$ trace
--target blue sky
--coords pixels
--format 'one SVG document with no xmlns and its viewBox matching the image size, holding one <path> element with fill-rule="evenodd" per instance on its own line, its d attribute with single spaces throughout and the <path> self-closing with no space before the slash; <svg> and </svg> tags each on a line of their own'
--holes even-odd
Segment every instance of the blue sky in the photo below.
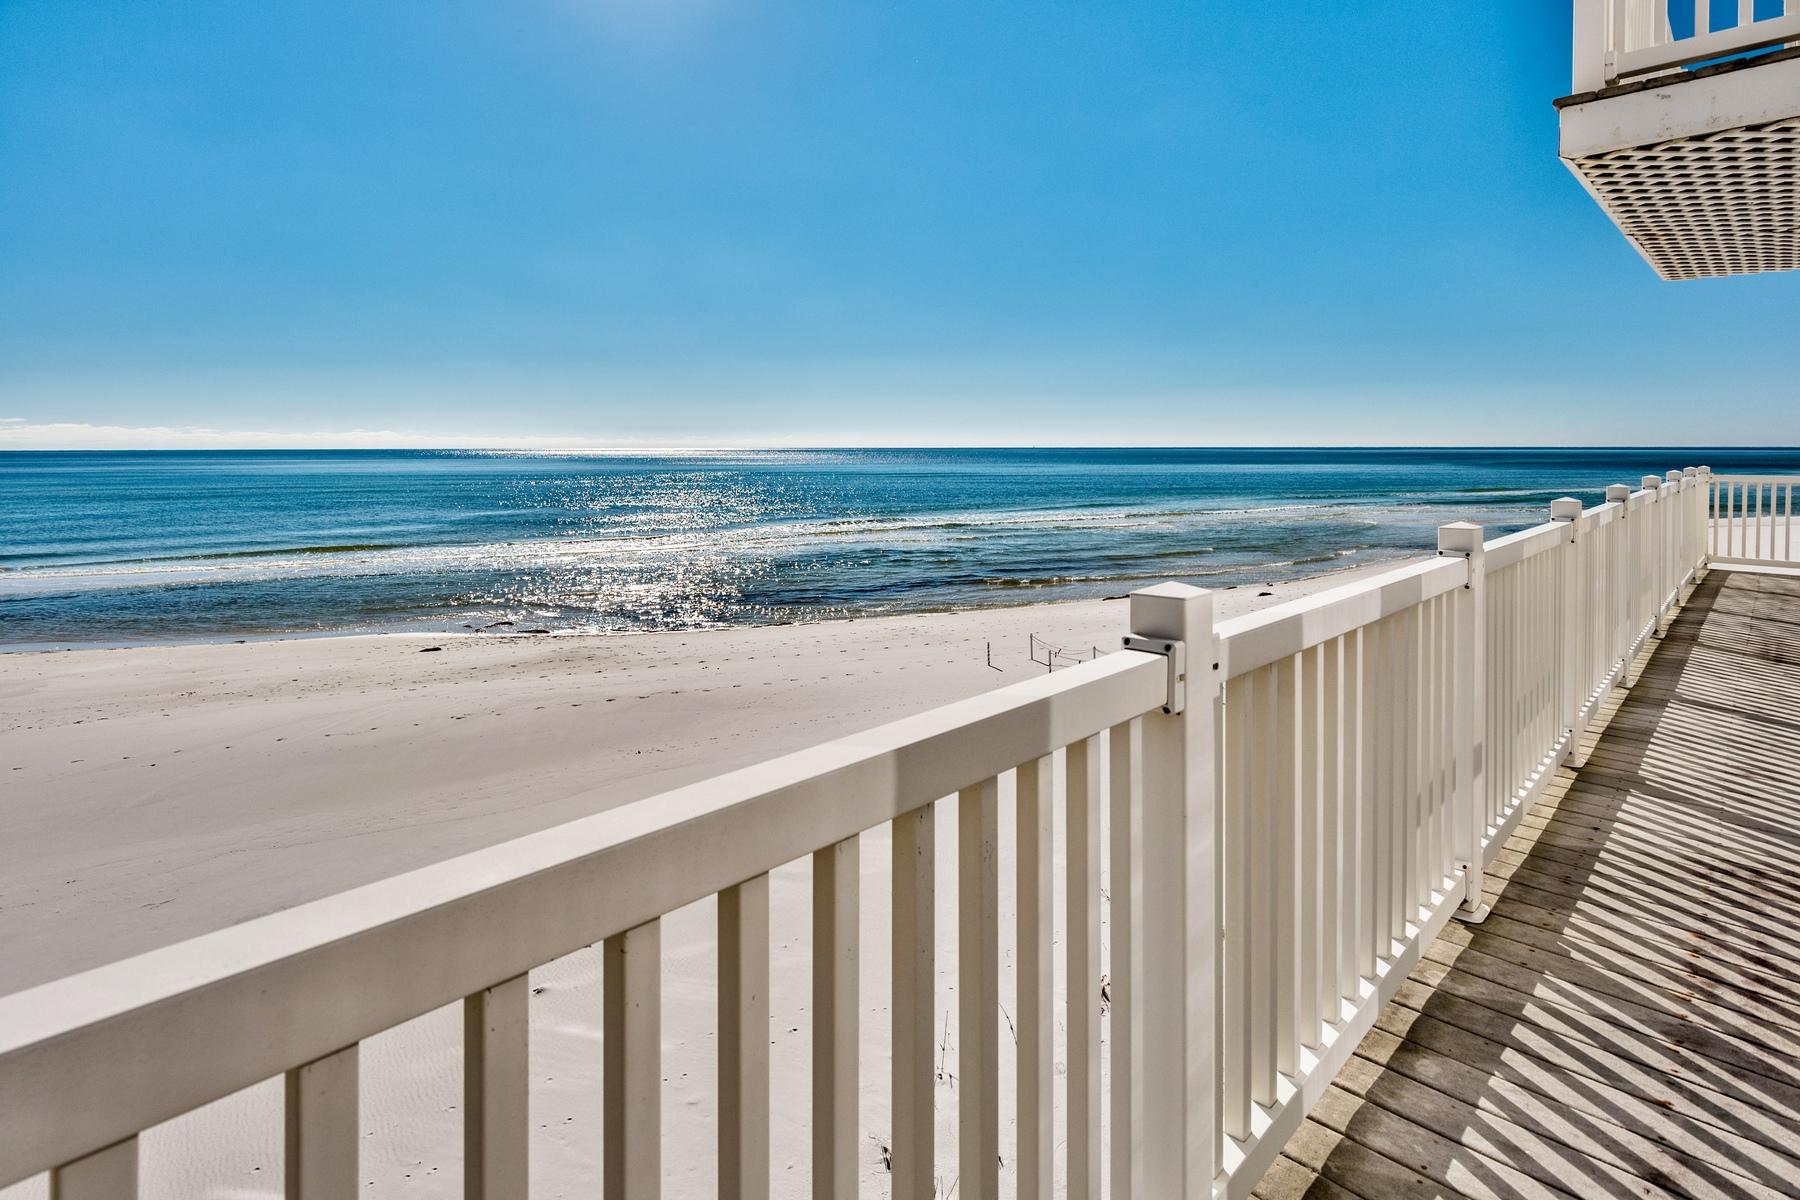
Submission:
<svg viewBox="0 0 1800 1200">
<path fill-rule="evenodd" d="M 0 444 L 795 444 L 1800 442 L 1800 410 L 1788 356 L 1800 285 L 1793 275 L 1666 285 L 1639 259 L 1556 159 L 1553 98 L 1568 89 L 1567 4 L 756 4 L 717 0 L 516 0 L 508 3 L 248 5 L 0 1 Z"/>
</svg>

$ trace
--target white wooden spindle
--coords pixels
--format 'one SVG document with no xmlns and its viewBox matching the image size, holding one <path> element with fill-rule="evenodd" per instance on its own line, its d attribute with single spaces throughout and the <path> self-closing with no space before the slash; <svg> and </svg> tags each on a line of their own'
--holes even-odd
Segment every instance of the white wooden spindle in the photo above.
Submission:
<svg viewBox="0 0 1800 1200">
<path fill-rule="evenodd" d="M 1270 799 L 1273 809 L 1273 867 L 1270 883 L 1274 905 L 1273 934 L 1277 950 L 1271 1002 L 1275 1013 L 1276 1070 L 1282 1074 L 1297 1074 L 1299 1053 L 1299 1004 L 1297 992 L 1298 963 L 1302 942 L 1298 925 L 1300 790 L 1298 786 L 1297 657 L 1287 656 L 1274 663 L 1274 731 Z"/>
<path fill-rule="evenodd" d="M 1321 1017 L 1326 1024 L 1335 1025 L 1341 1016 L 1338 1001 L 1347 988 L 1345 961 L 1349 947 L 1344 932 L 1355 927 L 1354 899 L 1345 883 L 1354 834 L 1346 817 L 1343 731 L 1344 637 L 1329 639 L 1321 648 L 1321 797 L 1323 804 L 1321 850 L 1323 877 L 1321 891 L 1321 919 L 1322 937 L 1320 975 Z"/>
<path fill-rule="evenodd" d="M 1751 485 L 1753 496 L 1750 521 L 1753 532 L 1753 547 L 1748 556 L 1755 559 L 1762 559 L 1763 531 L 1762 511 L 1765 485 L 1759 481 Z"/>
<path fill-rule="evenodd" d="M 1568 733 L 1565 761 L 1575 766 L 1578 753 L 1579 717 L 1589 689 L 1584 668 L 1583 615 L 1587 601 L 1585 593 L 1586 576 L 1582 557 L 1588 543 L 1582 526 L 1582 505 L 1578 499 L 1563 497 L 1552 501 L 1550 512 L 1552 522 L 1569 525 L 1569 534 L 1559 553 L 1563 559 L 1565 583 L 1560 612 L 1556 618 L 1562 625 L 1561 642 L 1566 683 L 1560 699 L 1561 711 L 1559 723 Z"/>
<path fill-rule="evenodd" d="M 1102 1195 L 1101 1080 L 1101 965 L 1102 745 L 1098 736 L 1073 742 L 1065 752 L 1065 866 L 1067 1037 L 1067 1200 L 1100 1200 Z"/>
<path fill-rule="evenodd" d="M 813 1041 L 812 1136 L 813 1194 L 817 1200 L 857 1194 L 859 1067 L 858 1019 L 860 839 L 853 836 L 813 854 Z"/>
<path fill-rule="evenodd" d="M 360 1192 L 358 1173 L 359 1126 L 358 1047 L 353 1045 L 318 1060 L 285 1072 L 285 1148 L 284 1175 L 286 1200 L 353 1200 Z"/>
<path fill-rule="evenodd" d="M 1053 759 L 1044 756 L 1024 763 L 1017 769 L 1015 794 L 1016 838 L 1017 1086 L 1016 1090 L 1018 1187 L 1020 1196 L 1048 1195 L 1053 1183 L 1054 1054 L 1053 893 Z"/>
<path fill-rule="evenodd" d="M 770 1078 L 769 1029 L 770 943 L 769 878 L 765 873 L 718 893 L 719 988 L 718 993 L 719 1048 L 718 1189 L 721 1200 L 767 1200 L 770 1188 Z"/>
<path fill-rule="evenodd" d="M 1404 942 L 1407 919 L 1407 882 L 1409 878 L 1411 798 L 1408 789 L 1411 774 L 1409 757 L 1410 699 L 1408 688 L 1410 608 L 1390 617 L 1386 640 L 1389 648 L 1389 702 L 1384 707 L 1389 755 L 1386 787 L 1390 826 L 1389 869 L 1385 881 L 1388 894 L 1389 942 Z"/>
<path fill-rule="evenodd" d="M 50 1200 L 135 1200 L 138 1194 L 138 1139 L 134 1136 L 104 1148 L 52 1171 L 50 1181 Z"/>
<path fill-rule="evenodd" d="M 1394 907 L 1391 883 L 1393 876 L 1393 815 L 1395 795 L 1392 778 L 1394 712 L 1393 697 L 1392 617 L 1369 624 L 1364 630 L 1364 661 L 1368 674 L 1369 699 L 1365 708 L 1369 765 L 1365 776 L 1369 790 L 1367 798 L 1370 836 L 1368 856 L 1371 923 L 1370 949 L 1377 964 L 1390 956 Z"/>
<path fill-rule="evenodd" d="M 999 1144 L 998 1137 L 998 884 L 997 845 L 998 779 L 992 779 L 959 792 L 959 976 L 958 1077 L 960 1194 L 975 1200 L 991 1200 L 998 1195 Z"/>
<path fill-rule="evenodd" d="M 931 1200 L 936 1195 L 935 1164 L 935 857 L 936 833 L 935 804 L 928 804 L 893 821 L 893 969 L 892 1160 L 894 1200 Z"/>
<path fill-rule="evenodd" d="M 1357 805 L 1358 828 L 1357 975 L 1359 979 L 1375 979 L 1382 929 L 1377 878 L 1381 836 L 1378 814 L 1380 805 L 1378 770 L 1379 682 L 1380 661 L 1376 638 L 1378 624 L 1370 624 L 1356 630 L 1357 690 L 1355 704 L 1357 731 Z"/>
<path fill-rule="evenodd" d="M 1297 656 L 1295 725 L 1298 745 L 1296 852 L 1298 872 L 1296 959 L 1296 1013 L 1298 1045 L 1316 1047 L 1321 1026 L 1318 990 L 1322 919 L 1321 898 L 1323 870 L 1321 862 L 1323 805 L 1320 752 L 1322 699 L 1321 669 L 1322 647 L 1313 647 Z"/>
<path fill-rule="evenodd" d="M 1276 964 L 1282 949 L 1276 927 L 1278 872 L 1276 860 L 1276 801 L 1274 790 L 1278 714 L 1274 666 L 1257 670 L 1253 693 L 1256 705 L 1248 716 L 1250 813 L 1247 870 L 1251 877 L 1247 938 L 1250 958 L 1248 1039 L 1251 1053 L 1250 1093 L 1254 1104 L 1273 1105 L 1276 1094 L 1277 1061 Z"/>
<path fill-rule="evenodd" d="M 1223 1019 L 1226 1032 L 1222 1049 L 1225 1133 L 1236 1139 L 1249 1138 L 1251 1128 L 1252 1020 L 1252 881 L 1258 879 L 1256 845 L 1250 833 L 1257 804 L 1253 788 L 1255 742 L 1252 734 L 1258 716 L 1256 686 L 1261 673 L 1252 672 L 1229 681 L 1226 687 L 1225 793 L 1227 850 L 1223 865 L 1226 878 Z"/>
<path fill-rule="evenodd" d="M 657 1200 L 661 1186 L 661 920 L 654 920 L 603 940 L 602 1177 L 604 1200 Z"/>
<path fill-rule="evenodd" d="M 1370 965 L 1365 952 L 1369 922 L 1364 882 L 1367 860 L 1367 831 L 1364 800 L 1364 738 L 1362 629 L 1357 629 L 1340 638 L 1343 675 L 1339 704 L 1342 715 L 1342 809 L 1344 833 L 1342 844 L 1344 910 L 1341 917 L 1340 998 L 1354 1000 L 1359 993 L 1359 980 Z"/>
<path fill-rule="evenodd" d="M 1134 719 L 1109 730 L 1109 932 L 1111 1129 L 1109 1170 L 1113 1197 L 1134 1197 L 1144 1195 L 1144 1132 L 1140 1118 L 1146 1103 L 1144 1095 L 1146 1043 L 1143 1036 L 1144 896 L 1141 881 L 1144 841 L 1142 777 L 1142 720 Z"/>
<path fill-rule="evenodd" d="M 464 998 L 464 1200 L 503 1200 L 528 1193 L 528 1082 L 529 976 L 523 974 Z"/>
</svg>

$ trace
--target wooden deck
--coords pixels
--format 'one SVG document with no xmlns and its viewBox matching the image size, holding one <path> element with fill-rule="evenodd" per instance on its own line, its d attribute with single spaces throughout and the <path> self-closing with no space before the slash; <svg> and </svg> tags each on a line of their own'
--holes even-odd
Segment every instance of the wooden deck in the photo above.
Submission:
<svg viewBox="0 0 1800 1200">
<path fill-rule="evenodd" d="M 1800 577 L 1717 570 L 1707 576 L 1663 640 L 1641 661 L 1642 681 L 1617 697 L 1581 771 L 1568 771 L 1513 835 L 1488 877 L 1493 915 L 1478 928 L 1454 924 L 1433 946 L 1258 1188 L 1257 1196 L 1405 1199 L 1428 1197 L 1789 1197 L 1800 1194 Z"/>
</svg>

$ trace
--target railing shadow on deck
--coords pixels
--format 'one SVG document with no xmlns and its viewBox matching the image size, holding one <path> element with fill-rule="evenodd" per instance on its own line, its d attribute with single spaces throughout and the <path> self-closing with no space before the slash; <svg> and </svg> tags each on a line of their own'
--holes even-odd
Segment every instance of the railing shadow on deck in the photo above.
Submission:
<svg viewBox="0 0 1800 1200">
<path fill-rule="evenodd" d="M 1800 618 L 1800 578 L 1713 569 L 1647 655 L 1638 684 L 1617 699 L 1582 768 L 1568 769 L 1491 865 L 1493 915 L 1484 926 L 1448 928 L 1358 1050 L 1362 1077 L 1341 1080 L 1360 1104 L 1335 1122 L 1341 1140 L 1313 1170 L 1330 1180 L 1372 1179 L 1387 1165 L 1368 1161 L 1372 1146 L 1403 1160 L 1408 1149 L 1435 1154 L 1437 1162 L 1406 1162 L 1396 1177 L 1419 1170 L 1472 1194 L 1516 1195 L 1542 1184 L 1584 1197 L 1645 1196 L 1646 1184 L 1692 1195 L 1788 1195 L 1800 1165 L 1800 981 L 1800 897 L 1790 883 L 1800 868 L 1800 720 L 1800 639 L 1766 630 Z"/>
</svg>

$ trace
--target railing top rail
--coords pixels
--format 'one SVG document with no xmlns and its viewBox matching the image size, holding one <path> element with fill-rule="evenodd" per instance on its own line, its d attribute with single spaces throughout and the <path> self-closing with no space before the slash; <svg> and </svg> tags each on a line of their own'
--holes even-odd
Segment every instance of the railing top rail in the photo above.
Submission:
<svg viewBox="0 0 1800 1200">
<path fill-rule="evenodd" d="M 1486 542 L 1484 548 L 1486 570 L 1491 573 L 1508 568 L 1524 560 L 1564 544 L 1573 537 L 1572 523 L 1567 521 L 1545 523 Z"/>
<path fill-rule="evenodd" d="M 1722 483 L 1768 484 L 1800 486 L 1800 474 L 1790 475 L 1719 474 L 1714 474 L 1709 478 Z"/>
<path fill-rule="evenodd" d="M 1462 586 L 1469 578 L 1468 560 L 1452 556 L 1419 560 L 1373 578 L 1354 582 L 1220 623 L 1215 630 L 1219 641 L 1222 678 L 1231 679 Z"/>
<path fill-rule="evenodd" d="M 814 852 L 1054 750 L 1161 707 L 1169 696 L 1166 659 L 1128 650 L 1001 689 L 0 999 L 0 1096 L 7 1097 L 7 1137 L 0 1145 L 0 1187 L 46 1170 Z"/>
<path fill-rule="evenodd" d="M 1662 40 L 1648 45 L 1622 45 L 1613 61 L 1612 78 L 1619 79 L 1774 47 L 1800 36 L 1800 14 L 1789 12 L 1687 37 Z"/>
</svg>

